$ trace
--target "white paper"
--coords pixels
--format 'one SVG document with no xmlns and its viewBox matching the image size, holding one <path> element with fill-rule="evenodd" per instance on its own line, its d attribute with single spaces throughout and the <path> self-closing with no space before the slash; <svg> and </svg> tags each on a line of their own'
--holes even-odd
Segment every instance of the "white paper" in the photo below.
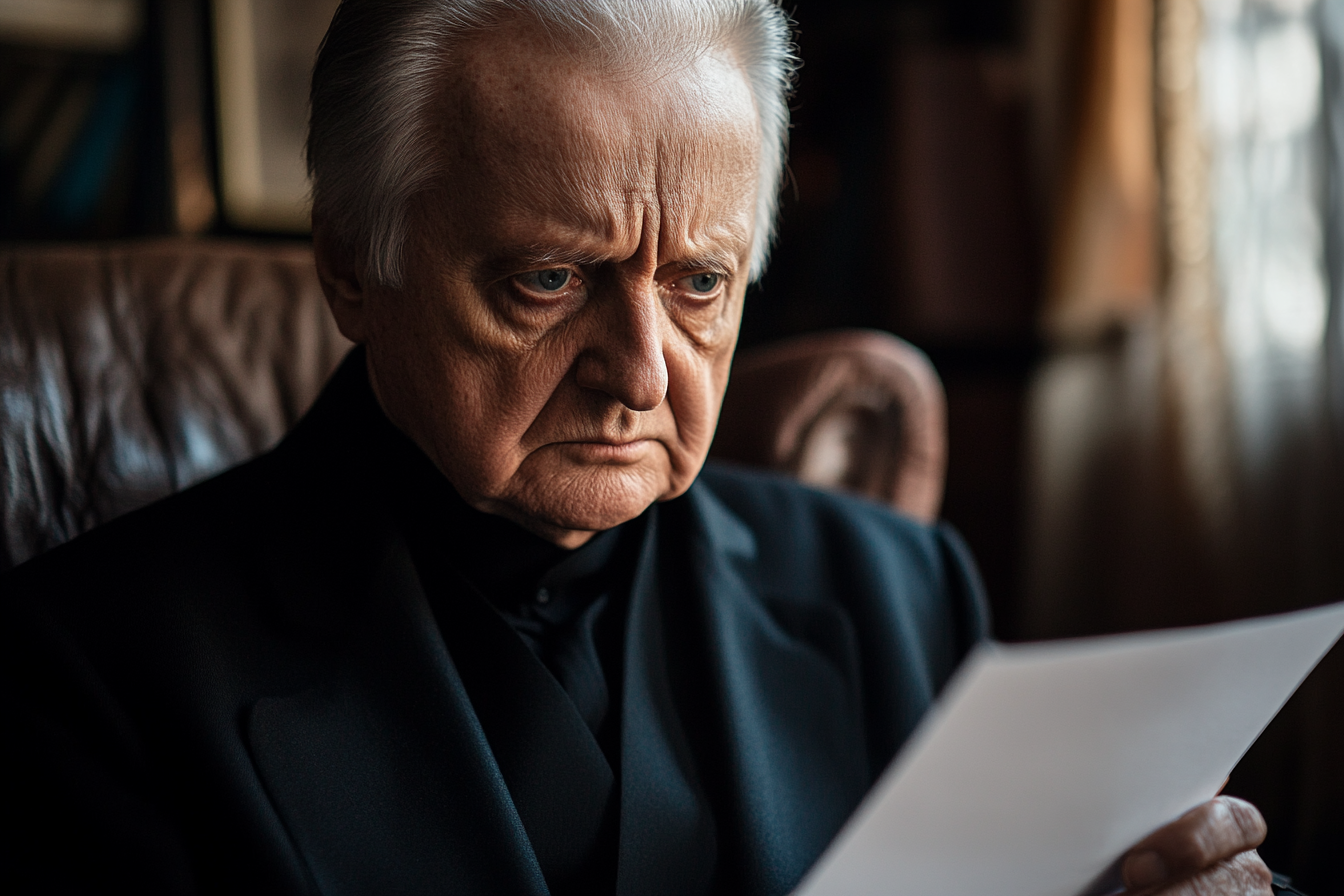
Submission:
<svg viewBox="0 0 1344 896">
<path fill-rule="evenodd" d="M 1344 603 L 1284 615 L 1196 628 L 1026 645 L 986 645 L 976 649 L 833 844 L 795 892 L 795 896 L 1077 896 L 1095 886 L 1129 847 L 1163 824 L 1216 794 L 1235 764 L 1344 629 Z"/>
</svg>

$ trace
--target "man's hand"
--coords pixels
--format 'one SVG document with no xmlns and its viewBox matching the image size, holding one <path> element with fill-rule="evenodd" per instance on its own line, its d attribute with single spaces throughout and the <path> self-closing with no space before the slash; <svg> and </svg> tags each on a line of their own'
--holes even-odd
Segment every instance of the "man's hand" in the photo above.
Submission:
<svg viewBox="0 0 1344 896">
<path fill-rule="evenodd" d="M 1154 832 L 1130 850 L 1121 866 L 1127 893 L 1149 896 L 1270 896 L 1271 873 L 1254 850 L 1265 838 L 1267 826 L 1259 811 L 1251 804 L 1233 797 L 1220 796 L 1193 809 L 1175 821 Z"/>
</svg>

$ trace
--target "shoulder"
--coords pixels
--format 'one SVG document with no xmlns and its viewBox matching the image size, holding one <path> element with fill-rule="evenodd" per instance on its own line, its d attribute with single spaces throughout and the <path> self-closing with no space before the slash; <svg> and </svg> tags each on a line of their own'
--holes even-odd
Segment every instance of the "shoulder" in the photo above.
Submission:
<svg viewBox="0 0 1344 896">
<path fill-rule="evenodd" d="M 78 840 L 72 876 L 132 874 L 150 881 L 149 890 L 180 891 L 193 859 L 184 838 L 188 825 L 213 843 L 222 843 L 242 875 L 259 873 L 257 860 L 220 818 L 239 818 L 236 800 L 221 810 L 217 790 L 245 756 L 240 723 L 248 706 L 271 687 L 288 688 L 304 671 L 285 641 L 257 546 L 265 514 L 288 497 L 269 457 L 263 457 L 107 523 L 21 565 L 0 580 L 0 683 L 7 715 L 19 733 L 9 745 L 25 769 L 24 779 L 7 792 L 6 820 L 23 817 L 23 841 L 38 857 L 35 868 Z M 249 787 L 239 787 L 239 800 L 247 801 Z"/>
<path fill-rule="evenodd" d="M 780 630 L 808 644 L 813 651 L 832 658 L 836 668 L 855 670 L 874 769 L 880 767 L 908 736 L 972 644 L 990 635 L 984 592 L 968 551 L 950 526 L 926 525 L 869 500 L 808 487 L 776 475 L 710 464 L 689 493 L 685 506 L 695 515 L 683 522 L 702 531 L 720 569 L 733 567 L 756 602 L 759 617 L 776 620 Z"/>
<path fill-rule="evenodd" d="M 948 559 L 950 543 L 960 541 L 948 527 L 927 525 L 905 516 L 884 505 L 852 495 L 810 487 L 776 474 L 717 463 L 706 465 L 697 486 L 701 491 L 701 499 L 719 502 L 753 533 L 758 561 L 766 567 L 790 569 L 801 564 L 862 564 L 900 567 L 907 575 L 937 580 Z"/>
<path fill-rule="evenodd" d="M 352 491 L 350 478 L 364 468 L 360 422 L 352 408 L 350 371 L 359 371 L 359 363 L 346 363 L 292 430 L 276 446 L 256 458 L 142 508 L 105 523 L 26 562 L 0 579 L 0 595 L 6 596 L 40 585 L 94 578 L 104 583 L 140 584 L 172 577 L 201 577 L 209 560 L 226 560 L 239 567 L 259 546 L 289 534 L 302 534 L 304 524 L 330 515 L 331 504 L 339 506 Z"/>
<path fill-rule="evenodd" d="M 885 617 L 895 614 L 937 630 L 955 631 L 960 647 L 988 636 L 989 624 L 983 587 L 971 555 L 958 534 L 947 524 L 927 525 L 877 503 L 859 497 L 813 488 L 776 474 L 716 463 L 707 465 L 695 487 L 698 502 L 719 505 L 750 533 L 753 572 L 763 591 L 805 601 L 818 600 L 839 602 L 861 617 Z"/>
<path fill-rule="evenodd" d="M 20 565 L 0 579 L 0 594 L 7 605 L 17 601 L 37 603 L 57 614 L 75 610 L 79 605 L 106 601 L 114 596 L 120 607 L 150 599 L 157 592 L 207 578 L 219 578 L 222 571 L 247 556 L 247 543 L 255 538 L 259 519 L 266 517 L 266 507 L 283 501 L 283 476 L 276 475 L 274 459 L 268 454 L 99 526 Z"/>
<path fill-rule="evenodd" d="M 916 551 L 928 550 L 932 544 L 934 529 L 902 515 L 887 506 L 855 496 L 810 487 L 778 474 L 728 464 L 711 462 L 705 466 L 697 485 L 714 496 L 755 529 L 771 533 L 772 538 L 790 540 L 807 537 L 821 531 L 862 538 L 866 534 L 880 530 L 884 542 L 896 541 Z"/>
</svg>

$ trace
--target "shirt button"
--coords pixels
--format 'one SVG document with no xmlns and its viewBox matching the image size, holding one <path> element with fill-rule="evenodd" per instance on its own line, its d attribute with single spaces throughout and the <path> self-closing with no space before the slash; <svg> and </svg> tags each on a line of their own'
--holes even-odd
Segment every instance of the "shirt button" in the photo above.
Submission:
<svg viewBox="0 0 1344 896">
<path fill-rule="evenodd" d="M 542 587 L 537 590 L 536 597 L 536 602 L 543 605 L 548 604 L 552 596 L 547 588 Z"/>
</svg>

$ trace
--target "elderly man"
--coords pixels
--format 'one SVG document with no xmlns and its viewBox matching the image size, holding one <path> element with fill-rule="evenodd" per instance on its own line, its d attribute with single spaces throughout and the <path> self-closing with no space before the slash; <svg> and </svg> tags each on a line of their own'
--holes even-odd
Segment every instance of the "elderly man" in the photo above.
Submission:
<svg viewBox="0 0 1344 896">
<path fill-rule="evenodd" d="M 7 875 L 35 889 L 330 893 L 786 893 L 820 854 L 985 626 L 975 576 L 957 539 L 862 502 L 739 471 L 702 469 L 725 386 L 747 285 L 763 268 L 781 165 L 791 60 L 785 17 L 770 0 L 345 0 L 334 19 L 314 72 L 310 148 L 318 270 L 338 325 L 358 346 L 293 433 L 270 455 L 85 536 L 21 568 L 6 584 L 4 630 L 11 745 Z M 1254 808 L 1228 799 L 1204 806 L 1153 836 L 1126 860 L 1132 889 L 1166 893 L 1267 893 L 1269 877 L 1253 851 L 1264 829 Z"/>
</svg>

